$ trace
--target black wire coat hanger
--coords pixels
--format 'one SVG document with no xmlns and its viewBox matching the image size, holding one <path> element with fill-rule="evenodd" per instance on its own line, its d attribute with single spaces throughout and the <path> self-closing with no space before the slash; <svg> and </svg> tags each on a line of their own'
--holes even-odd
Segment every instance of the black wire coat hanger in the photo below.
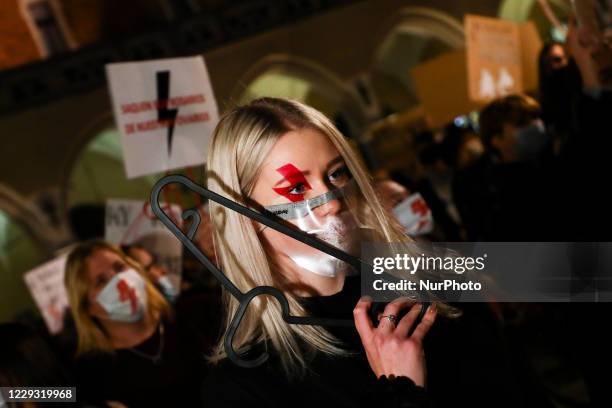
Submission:
<svg viewBox="0 0 612 408">
<path fill-rule="evenodd" d="M 207 199 L 211 200 L 243 215 L 351 265 L 359 272 L 362 266 L 369 266 L 360 259 L 353 256 L 305 233 L 291 228 L 272 219 L 273 215 L 265 215 L 248 208 L 199 185 L 187 177 L 180 175 L 170 175 L 162 178 L 154 185 L 151 195 L 150 204 L 154 213 L 159 219 L 181 242 L 213 275 L 226 290 L 239 301 L 239 307 L 232 319 L 224 340 L 224 348 L 228 357 L 237 365 L 248 368 L 255 367 L 265 362 L 270 357 L 267 352 L 253 359 L 246 359 L 233 349 L 233 338 L 240 324 L 246 310 L 251 300 L 260 295 L 268 295 L 274 297 L 279 303 L 281 307 L 283 320 L 289 324 L 296 324 L 345 327 L 354 327 L 354 322 L 350 319 L 324 318 L 308 316 L 294 316 L 290 314 L 288 301 L 283 292 L 273 286 L 257 286 L 244 293 L 194 244 L 193 238 L 201 221 L 199 212 L 194 209 L 185 210 L 182 214 L 182 220 L 192 219 L 186 235 L 163 210 L 159 203 L 159 197 L 163 188 L 172 183 L 178 183 Z"/>
</svg>

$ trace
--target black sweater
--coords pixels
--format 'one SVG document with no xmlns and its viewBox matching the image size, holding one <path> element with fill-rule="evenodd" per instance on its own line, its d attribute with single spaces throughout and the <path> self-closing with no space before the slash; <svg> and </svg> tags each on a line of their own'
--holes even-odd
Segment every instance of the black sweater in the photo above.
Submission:
<svg viewBox="0 0 612 408">
<path fill-rule="evenodd" d="M 227 359 L 212 367 L 203 386 L 204 405 L 214 407 L 279 407 L 292 406 L 309 408 L 327 406 L 346 407 L 373 406 L 396 407 L 451 406 L 490 407 L 521 406 L 519 390 L 515 388 L 494 320 L 486 305 L 468 305 L 463 316 L 455 321 L 439 318 L 424 342 L 428 368 L 428 390 L 415 386 L 411 380 L 403 378 L 399 381 L 378 380 L 370 368 L 355 328 L 345 329 L 327 328 L 355 353 L 348 357 L 334 357 L 315 352 L 308 362 L 308 371 L 302 379 L 289 380 L 282 371 L 278 358 L 269 350 L 271 358 L 257 368 L 240 368 Z M 352 319 L 352 311 L 359 297 L 360 277 L 347 278 L 344 289 L 340 293 L 330 296 L 303 298 L 302 302 L 312 315 L 327 317 L 341 317 Z M 246 358 L 256 358 L 260 350 L 253 350 Z"/>
<path fill-rule="evenodd" d="M 397 407 L 428 407 L 425 389 L 416 386 L 410 379 L 404 377 L 390 381 L 385 378 L 378 380 L 370 368 L 355 329 L 329 328 L 331 332 L 344 342 L 351 352 L 351 356 L 343 357 L 329 356 L 319 352 L 312 353 L 308 358 L 308 370 L 301 378 L 289 379 L 282 370 L 279 358 L 267 347 L 271 357 L 263 364 L 255 368 L 241 368 L 227 359 L 210 368 L 209 374 L 203 386 L 203 398 L 205 407 L 319 407 L 324 406 L 347 407 L 374 406 Z M 343 290 L 336 295 L 305 298 L 301 298 L 301 303 L 312 315 L 328 317 L 339 317 L 352 319 L 352 310 L 359 296 L 360 284 L 359 277 L 347 279 Z M 256 357 L 264 349 L 263 345 L 257 345 L 244 357 L 248 359 Z"/>
<path fill-rule="evenodd" d="M 182 296 L 176 306 L 174 318 L 164 320 L 164 331 L 163 350 L 159 363 L 143 357 L 142 353 L 153 357 L 158 352 L 160 345 L 160 332 L 156 331 L 153 335 L 136 347 L 137 353 L 126 349 L 119 349 L 112 353 L 91 353 L 80 357 L 76 363 L 77 388 L 79 401 L 103 405 L 103 401 L 119 401 L 130 407 L 152 407 L 163 406 L 192 407 L 201 405 L 199 387 L 206 373 L 206 364 L 205 355 L 210 352 L 211 336 L 216 336 L 217 328 L 218 305 L 210 300 L 210 296 L 193 295 Z"/>
</svg>

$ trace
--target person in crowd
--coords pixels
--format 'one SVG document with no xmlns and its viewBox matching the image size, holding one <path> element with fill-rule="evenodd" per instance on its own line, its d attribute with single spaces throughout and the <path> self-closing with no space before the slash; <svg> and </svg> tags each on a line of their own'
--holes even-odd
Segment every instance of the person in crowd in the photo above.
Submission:
<svg viewBox="0 0 612 408">
<path fill-rule="evenodd" d="M 407 172 L 399 171 L 393 171 L 390 175 L 391 180 L 413 193 L 419 193 L 430 209 L 434 225 L 434 229 L 429 235 L 432 240 L 449 242 L 462 240 L 460 227 L 451 214 L 454 207 L 452 203 L 445 200 L 438 194 L 438 191 L 428 177 L 418 179 L 408 176 Z"/>
<path fill-rule="evenodd" d="M 270 357 L 261 365 L 251 368 L 241 367 L 229 359 L 222 338 L 211 358 L 212 366 L 203 387 L 203 395 L 210 406 L 363 406 L 515 406 L 521 392 L 511 378 L 493 316 L 483 308 L 477 307 L 458 317 L 457 309 L 441 303 L 429 308 L 420 323 L 415 320 L 420 306 L 401 299 L 387 304 L 378 319 L 368 316 L 371 300 L 360 298 L 360 277 L 351 275 L 350 268 L 318 251 L 217 204 L 211 202 L 215 246 L 222 271 L 244 293 L 256 286 L 273 286 L 283 291 L 289 303 L 292 315 L 353 319 L 355 327 L 345 328 L 287 324 L 283 319 L 279 304 L 273 299 L 255 298 L 249 305 L 239 327 L 233 337 L 233 347 L 242 358 L 250 360 L 267 351 Z M 383 209 L 368 175 L 344 138 L 323 114 L 299 102 L 274 98 L 262 98 L 225 113 L 214 131 L 208 153 L 208 188 L 243 205 L 280 215 L 290 225 L 349 252 L 360 239 L 364 227 L 384 242 L 409 242 L 404 231 Z M 225 291 L 225 333 L 231 330 L 231 321 L 238 307 L 238 301 Z M 433 324 L 437 313 L 446 317 Z M 403 310 L 409 311 L 400 319 L 394 318 Z"/>
<path fill-rule="evenodd" d="M 229 361 L 221 339 L 211 359 L 214 364 L 203 388 L 204 398 L 213 406 L 285 406 L 289 401 L 298 407 L 324 403 L 340 406 L 361 406 L 375 403 L 390 406 L 421 406 L 426 403 L 425 382 L 425 360 L 421 344 L 436 315 L 436 307 L 431 307 L 420 323 L 414 322 L 421 306 L 404 301 L 392 302 L 384 310 L 384 316 L 397 316 L 402 308 L 411 310 L 400 320 L 383 318 L 377 326 L 368 317 L 369 300 L 359 300 L 359 278 L 346 278 L 347 268 L 328 259 L 320 252 L 211 202 L 210 207 L 214 230 L 215 246 L 223 272 L 243 291 L 260 284 L 281 288 L 290 303 L 292 314 L 304 316 L 313 315 L 354 319 L 358 332 L 317 326 L 287 324 L 283 320 L 277 302 L 255 299 L 250 305 L 233 342 L 235 349 L 248 357 L 267 350 L 271 357 L 257 368 L 242 368 Z M 400 227 L 386 216 L 362 167 L 344 138 L 323 114 L 300 103 L 281 99 L 264 98 L 225 114 L 215 129 L 207 161 L 207 185 L 213 191 L 230 197 L 237 202 L 256 207 L 290 204 L 306 204 L 305 200 L 347 187 L 350 181 L 356 181 L 358 189 L 365 191 L 365 202 L 370 222 L 389 239 L 401 242 L 405 237 Z M 321 229 L 317 235 L 322 239 L 337 240 L 336 244 L 348 251 L 348 233 L 353 239 L 358 234 L 346 203 L 339 198 L 333 198 L 311 210 L 312 217 L 304 222 L 318 224 Z M 224 313 L 227 325 L 237 308 L 237 301 L 226 292 Z M 415 334 L 407 335 L 414 324 Z"/>
<path fill-rule="evenodd" d="M 390 179 L 384 179 L 376 182 L 376 190 L 379 195 L 382 206 L 402 225 L 406 234 L 414 238 L 418 236 L 430 234 L 434 228 L 435 225 L 431 210 L 420 194 L 411 194 L 409 190 L 402 185 Z"/>
<path fill-rule="evenodd" d="M 539 90 L 539 99 L 542 110 L 542 118 L 555 143 L 555 150 L 559 151 L 567 141 L 569 134 L 572 129 L 572 123 L 575 119 L 574 115 L 576 98 L 579 94 L 582 84 L 581 76 L 574 59 L 570 57 L 564 44 L 557 42 L 551 42 L 544 45 L 539 55 L 538 62 Z"/>
<path fill-rule="evenodd" d="M 579 27 L 571 20 L 567 38 L 567 48 L 569 55 L 579 69 L 582 87 L 574 96 L 570 136 L 562 153 L 563 172 L 559 175 L 571 188 L 567 195 L 566 212 L 573 215 L 564 220 L 568 233 L 562 238 L 568 241 L 609 242 L 612 238 L 612 219 L 605 193 L 606 175 L 610 173 L 609 165 L 612 148 L 612 122 L 609 117 L 612 110 L 612 79 L 609 63 L 612 59 L 612 47 L 585 27 Z M 609 331 L 601 330 L 594 336 L 585 336 L 608 319 L 612 311 L 609 303 L 574 303 L 565 307 L 559 306 L 562 310 L 558 334 L 566 333 L 561 344 L 583 372 L 592 407 L 612 407 L 612 395 L 609 391 L 608 374 L 612 359 L 609 345 L 612 341 L 612 336 Z M 595 282 L 598 286 L 609 280 L 609 276 L 598 276 L 600 280 Z M 580 268 L 587 267 L 582 262 Z"/>
<path fill-rule="evenodd" d="M 452 124 L 444 128 L 444 131 L 435 135 L 427 132 L 420 133 L 414 149 L 418 151 L 418 158 L 422 173 L 413 171 L 393 171 L 390 176 L 395 181 L 412 191 L 420 193 L 431 208 L 436 227 L 432 236 L 432 240 L 443 241 L 459 241 L 463 239 L 463 234 L 460 227 L 460 219 L 453 201 L 451 191 L 453 177 L 458 170 L 469 165 L 481 154 L 480 143 L 474 140 L 470 128 L 462 128 Z"/>
<path fill-rule="evenodd" d="M 440 149 L 439 156 L 445 163 L 449 167 L 454 171 L 460 170 L 468 167 L 480 158 L 484 152 L 484 147 L 481 139 L 470 124 L 466 123 L 468 119 L 462 117 L 463 124 L 459 127 L 455 122 L 445 127 L 442 141 L 439 143 Z"/>
<path fill-rule="evenodd" d="M 180 294 L 181 288 L 175 283 L 171 279 L 167 268 L 159 263 L 153 253 L 149 251 L 142 245 L 135 243 L 136 244 L 127 245 L 121 248 L 125 253 L 140 264 L 150 280 L 166 298 L 169 302 L 174 302 Z"/>
<path fill-rule="evenodd" d="M 79 394 L 86 402 L 117 401 L 130 407 L 147 406 L 193 406 L 201 404 L 197 386 L 204 373 L 204 355 L 211 343 L 189 321 L 173 311 L 172 307 L 146 276 L 142 266 L 126 255 L 118 248 L 104 241 L 95 240 L 80 244 L 72 250 L 67 260 L 65 276 L 65 283 L 72 315 L 78 336 L 76 371 Z M 214 319 L 208 323 L 214 328 Z"/>
<path fill-rule="evenodd" d="M 173 305 L 175 312 L 179 314 L 202 334 L 206 335 L 209 339 L 206 343 L 212 343 L 217 333 L 210 328 L 217 327 L 218 321 L 217 313 L 220 307 L 220 294 L 218 285 L 203 285 L 209 280 L 203 279 L 211 274 L 204 270 L 193 271 L 193 276 L 189 276 L 189 271 L 185 264 L 185 260 L 190 258 L 184 257 L 182 272 L 180 279 L 180 291 L 177 286 L 169 277 L 167 268 L 159 264 L 153 254 L 142 246 L 137 244 L 133 244 L 124 247 L 123 251 L 139 263 L 151 281 L 155 283 L 158 289 Z M 207 233 L 199 231 L 211 222 L 208 213 L 202 213 L 202 222 L 198 230 L 199 237 Z M 208 256 L 210 246 L 199 242 L 198 247 Z M 199 264 L 194 258 L 193 262 Z"/>
<path fill-rule="evenodd" d="M 472 241 L 523 241 L 545 239 L 554 239 L 559 220 L 552 218 L 559 206 L 556 201 L 557 195 L 554 176 L 556 159 L 552 149 L 552 142 L 541 119 L 539 103 L 526 95 L 510 95 L 493 101 L 480 112 L 480 133 L 486 152 L 472 165 L 457 173 L 453 181 L 453 198 L 467 232 L 468 239 Z"/>
<path fill-rule="evenodd" d="M 0 387 L 74 387 L 74 382 L 69 372 L 61 363 L 47 342 L 33 330 L 29 327 L 20 323 L 6 323 L 0 325 L 0 344 Z M 31 402 L 19 403 L 7 402 L 7 407 L 22 407 L 55 406 L 64 405 L 60 403 L 50 403 L 38 404 Z M 4 407 L 2 398 L 0 394 L 0 406 Z"/>
</svg>

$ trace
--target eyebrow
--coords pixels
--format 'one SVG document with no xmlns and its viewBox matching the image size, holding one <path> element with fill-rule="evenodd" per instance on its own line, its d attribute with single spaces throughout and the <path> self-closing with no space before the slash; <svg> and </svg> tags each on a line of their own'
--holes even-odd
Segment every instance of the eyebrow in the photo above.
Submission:
<svg viewBox="0 0 612 408">
<path fill-rule="evenodd" d="M 282 172 L 283 176 L 280 180 L 275 183 L 274 186 L 277 186 L 285 181 L 291 182 L 295 181 L 295 175 L 300 175 L 305 176 L 310 174 L 310 171 L 302 171 L 296 168 L 290 162 L 276 169 L 277 172 L 280 169 L 287 169 L 291 167 L 296 170 L 290 171 Z M 326 166 L 326 169 L 328 169 L 337 163 L 344 162 L 343 156 L 339 155 L 329 161 Z"/>
<path fill-rule="evenodd" d="M 344 162 L 344 160 L 342 156 L 338 155 L 329 162 L 326 167 L 328 169 L 334 165 L 341 162 Z"/>
</svg>

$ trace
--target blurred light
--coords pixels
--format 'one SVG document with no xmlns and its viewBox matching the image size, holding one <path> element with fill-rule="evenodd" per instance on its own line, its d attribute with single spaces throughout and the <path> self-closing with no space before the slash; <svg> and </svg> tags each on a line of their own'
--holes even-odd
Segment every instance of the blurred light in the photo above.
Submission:
<svg viewBox="0 0 612 408">
<path fill-rule="evenodd" d="M 473 130 L 478 133 L 479 131 L 479 112 L 477 111 L 472 111 L 469 115 L 470 121 L 472 125 Z"/>
<path fill-rule="evenodd" d="M 454 124 L 456 127 L 463 128 L 467 126 L 468 126 L 469 122 L 467 117 L 465 116 L 459 116 L 454 119 Z"/>
<path fill-rule="evenodd" d="M 551 27 L 551 31 L 550 33 L 553 40 L 558 42 L 565 43 L 567 34 L 567 27 L 568 26 L 564 25 L 560 28 L 556 27 Z"/>
</svg>

